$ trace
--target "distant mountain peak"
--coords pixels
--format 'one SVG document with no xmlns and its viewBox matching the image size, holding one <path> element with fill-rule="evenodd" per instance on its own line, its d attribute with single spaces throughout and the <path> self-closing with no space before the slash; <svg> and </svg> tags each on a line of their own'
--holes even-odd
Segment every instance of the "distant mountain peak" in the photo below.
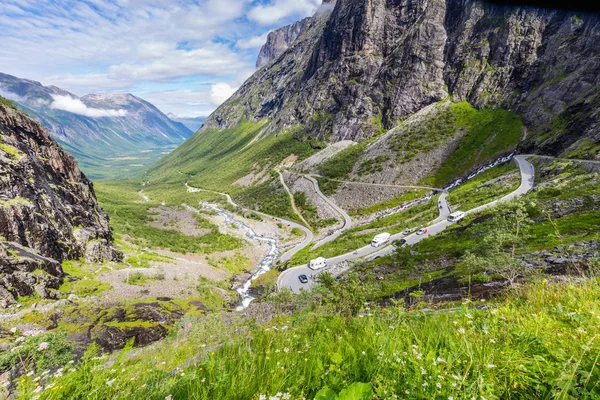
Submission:
<svg viewBox="0 0 600 400">
<path fill-rule="evenodd" d="M 172 120 L 150 103 L 129 93 L 88 94 L 81 97 L 55 86 L 43 86 L 41 83 L 0 73 L 0 90 L 7 97 L 21 105 L 27 112 L 48 128 L 52 136 L 70 152 L 78 158 L 83 170 L 94 178 L 102 176 L 87 172 L 92 168 L 96 171 L 102 171 L 120 154 L 165 147 L 172 148 L 186 140 L 194 132 L 183 124 Z M 132 164 L 139 165 L 139 157 L 134 157 Z"/>
</svg>

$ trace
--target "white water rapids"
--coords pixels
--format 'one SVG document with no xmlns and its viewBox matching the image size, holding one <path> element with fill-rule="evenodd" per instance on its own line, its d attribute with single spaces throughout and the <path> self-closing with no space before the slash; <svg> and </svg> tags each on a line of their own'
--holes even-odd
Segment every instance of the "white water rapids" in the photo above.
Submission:
<svg viewBox="0 0 600 400">
<path fill-rule="evenodd" d="M 258 235 L 255 232 L 251 227 L 233 217 L 224 210 L 213 204 L 207 203 L 200 203 L 200 204 L 217 212 L 224 218 L 226 223 L 232 224 L 245 231 L 245 235 L 250 239 L 260 242 L 266 242 L 269 246 L 269 252 L 261 261 L 258 265 L 258 270 L 253 274 L 249 280 L 244 283 L 237 291 L 240 295 L 241 299 L 241 305 L 236 308 L 237 312 L 246 308 L 256 299 L 249 294 L 252 282 L 265 273 L 271 270 L 275 261 L 280 254 L 277 244 L 277 240 L 270 238 Z M 188 191 L 199 191 L 201 190 L 188 186 Z"/>
<path fill-rule="evenodd" d="M 238 311 L 242 310 L 250 305 L 250 303 L 256 299 L 249 294 L 250 287 L 253 281 L 263 274 L 271 270 L 274 262 L 279 255 L 279 250 L 277 247 L 277 240 L 257 235 L 252 228 L 242 222 L 235 219 L 224 211 L 215 206 L 214 209 L 225 218 L 226 222 L 230 223 L 244 230 L 246 235 L 250 239 L 261 242 L 265 242 L 269 244 L 270 249 L 268 253 L 258 265 L 258 269 L 242 287 L 236 290 L 240 294 L 242 301 L 241 305 L 237 307 Z"/>
</svg>

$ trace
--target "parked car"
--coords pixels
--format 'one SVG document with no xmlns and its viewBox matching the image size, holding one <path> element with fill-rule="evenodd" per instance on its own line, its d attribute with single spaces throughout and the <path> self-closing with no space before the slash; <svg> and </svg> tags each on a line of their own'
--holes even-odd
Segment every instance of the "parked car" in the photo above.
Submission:
<svg viewBox="0 0 600 400">
<path fill-rule="evenodd" d="M 427 233 L 428 233 L 428 228 L 421 228 L 417 233 L 417 235 L 423 235 Z"/>
<path fill-rule="evenodd" d="M 395 240 L 393 243 L 394 246 L 399 247 L 400 247 L 407 243 L 406 239 L 398 239 L 400 240 Z"/>
<path fill-rule="evenodd" d="M 305 275 L 303 274 L 298 276 L 299 281 L 304 284 L 308 283 L 308 277 Z"/>
<path fill-rule="evenodd" d="M 406 229 L 401 233 L 406 236 L 407 235 L 408 235 L 413 231 L 409 228 Z"/>
</svg>

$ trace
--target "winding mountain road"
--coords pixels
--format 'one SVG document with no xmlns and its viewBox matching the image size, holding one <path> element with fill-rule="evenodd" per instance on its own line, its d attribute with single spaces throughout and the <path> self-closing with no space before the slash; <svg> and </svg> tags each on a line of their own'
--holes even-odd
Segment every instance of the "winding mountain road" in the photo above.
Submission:
<svg viewBox="0 0 600 400">
<path fill-rule="evenodd" d="M 321 192 L 318 181 L 309 175 L 303 175 L 304 178 L 312 183 L 315 191 L 320 198 L 324 201 L 340 215 L 341 215 L 344 220 L 344 225 L 340 229 L 336 230 L 333 234 L 326 237 L 317 242 L 312 248 L 312 250 L 326 243 L 333 241 L 343 233 L 351 228 L 353 224 L 351 217 L 341 208 L 330 199 Z"/>
<path fill-rule="evenodd" d="M 467 211 L 466 214 L 473 214 L 494 206 L 500 203 L 523 195 L 531 190 L 534 184 L 534 167 L 526 159 L 528 155 L 514 156 L 514 159 L 520 169 L 521 177 L 521 184 L 519 188 L 513 192 L 499 199 L 477 208 Z M 309 282 L 305 284 L 299 282 L 298 276 L 302 274 L 315 277 L 324 272 L 329 271 L 329 267 L 319 271 L 313 271 L 306 265 L 301 265 L 284 271 L 279 277 L 277 283 L 278 289 L 286 287 L 290 289 L 293 293 L 299 293 L 301 289 L 308 290 L 314 285 L 314 279 L 309 279 Z M 452 224 L 446 219 L 450 213 L 444 192 L 440 198 L 440 203 L 442 207 L 440 210 L 440 215 L 431 225 L 427 227 L 428 231 L 425 235 L 419 235 L 413 234 L 405 236 L 401 233 L 393 235 L 390 239 L 390 243 L 397 239 L 404 238 L 408 245 L 413 245 L 426 238 L 436 235 L 443 231 Z M 347 261 L 359 259 L 363 258 L 369 261 L 380 257 L 389 255 L 393 253 L 395 246 L 389 245 L 381 249 L 368 245 L 354 251 L 328 259 L 328 264 L 331 265 Z"/>
<path fill-rule="evenodd" d="M 283 175 L 281 171 L 278 171 L 280 181 L 282 185 L 286 191 L 290 199 L 290 202 L 293 210 L 304 223 L 310 230 L 310 225 L 303 216 L 299 209 L 297 208 L 293 194 L 287 185 L 284 179 Z"/>
<path fill-rule="evenodd" d="M 593 160 L 575 159 L 564 158 L 560 158 L 549 156 L 538 155 L 532 154 L 527 154 L 525 155 L 521 155 L 521 157 L 529 158 L 529 157 L 545 159 L 559 161 L 574 162 L 590 164 L 595 165 L 600 165 L 600 161 Z"/>
<path fill-rule="evenodd" d="M 446 192 L 446 190 L 441 188 L 437 188 L 425 186 L 400 185 L 369 183 L 365 182 L 349 181 L 338 180 L 315 174 L 311 174 L 310 176 L 320 178 L 324 178 L 329 180 L 335 182 L 353 185 L 366 186 L 382 187 L 393 188 L 420 189 L 430 190 L 438 192 Z"/>
</svg>

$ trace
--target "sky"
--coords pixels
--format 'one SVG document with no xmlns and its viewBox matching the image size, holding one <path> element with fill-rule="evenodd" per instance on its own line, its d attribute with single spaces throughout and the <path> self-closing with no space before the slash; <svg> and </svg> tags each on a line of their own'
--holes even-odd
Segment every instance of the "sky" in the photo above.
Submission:
<svg viewBox="0 0 600 400">
<path fill-rule="evenodd" d="M 44 86 L 54 85 L 80 96 L 90 93 L 128 92 L 151 102 L 164 112 L 187 117 L 207 116 L 232 94 L 255 70 L 256 57 L 269 31 L 314 14 L 323 0 L 0 0 L 0 72 L 41 82 Z"/>
</svg>

